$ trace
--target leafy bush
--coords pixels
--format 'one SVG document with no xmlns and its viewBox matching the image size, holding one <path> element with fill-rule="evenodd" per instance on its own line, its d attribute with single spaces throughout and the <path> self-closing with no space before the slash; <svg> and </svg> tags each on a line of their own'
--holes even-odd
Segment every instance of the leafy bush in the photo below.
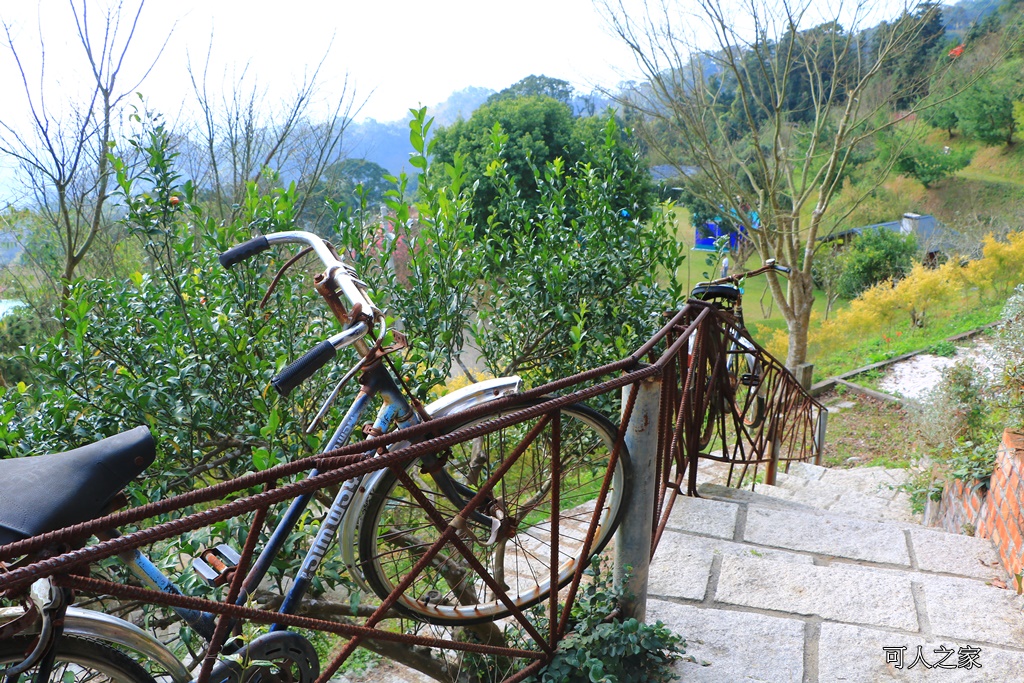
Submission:
<svg viewBox="0 0 1024 683">
<path fill-rule="evenodd" d="M 993 437 L 977 443 L 967 440 L 954 446 L 947 462 L 949 469 L 950 476 L 965 482 L 974 482 L 983 489 L 987 487 L 993 473 L 997 455 L 998 439 Z"/>
<path fill-rule="evenodd" d="M 969 164 L 971 159 L 971 152 L 964 150 L 955 150 L 943 151 L 933 146 L 915 142 L 908 145 L 898 158 L 894 168 L 898 173 L 914 177 L 927 188 L 936 182 L 952 175 Z"/>
<path fill-rule="evenodd" d="M 907 482 L 896 487 L 896 489 L 905 493 L 910 497 L 911 510 L 916 516 L 924 513 L 927 501 L 940 502 L 944 486 L 942 479 L 936 477 L 932 470 L 924 470 L 916 473 Z"/>
<path fill-rule="evenodd" d="M 581 589 L 581 594 L 571 616 L 572 630 L 559 644 L 555 657 L 537 676 L 527 680 L 540 683 L 654 683 L 673 680 L 672 663 L 685 654 L 685 641 L 661 623 L 645 624 L 633 619 L 622 621 L 613 618 L 621 592 L 614 587 L 610 576 L 602 572 L 599 557 L 586 572 L 593 580 Z"/>
<path fill-rule="evenodd" d="M 952 357 L 956 355 L 956 345 L 947 340 L 943 340 L 932 345 L 926 349 L 927 353 L 942 357 Z"/>
<path fill-rule="evenodd" d="M 671 663 L 677 658 L 683 641 L 660 622 L 653 625 L 642 624 L 635 619 L 628 619 L 623 622 L 600 623 L 587 630 L 576 629 L 561 642 L 557 653 L 538 679 L 542 683 L 641 683 L 672 680 Z"/>
<path fill-rule="evenodd" d="M 32 365 L 25 357 L 23 352 L 26 346 L 31 346 L 40 342 L 46 335 L 37 312 L 29 308 L 19 306 L 0 318 L 0 375 L 4 384 L 11 385 L 23 381 L 32 382 Z"/>
<path fill-rule="evenodd" d="M 419 170 L 416 221 L 402 191 L 407 181 L 403 176 L 387 199 L 395 215 L 395 239 L 374 252 L 363 248 L 370 236 L 382 233 L 376 214 L 356 209 L 341 220 L 337 240 L 354 257 L 357 270 L 373 286 L 377 302 L 400 318 L 413 345 L 405 370 L 417 376 L 418 384 L 429 388 L 444 382 L 470 337 L 487 372 L 495 376 L 521 374 L 534 386 L 623 357 L 663 324 L 662 312 L 682 298 L 682 288 L 674 275 L 685 254 L 666 228 L 664 211 L 656 211 L 649 222 L 636 217 L 653 209 L 623 203 L 647 200 L 646 182 L 636 182 L 639 158 L 623 147 L 614 119 L 606 119 L 603 140 L 585 149 L 585 160 L 569 165 L 559 159 L 532 169 L 537 192 L 529 202 L 523 198 L 508 158 L 510 137 L 499 125 L 491 130 L 490 147 L 482 153 L 493 192 L 484 226 L 472 224 L 474 186 L 466 158 L 455 152 L 451 163 L 431 164 L 432 143 L 425 141 L 431 122 L 421 109 L 411 120 L 412 165 Z M 391 256 L 388 244 L 409 243 L 408 276 L 402 279 L 386 264 Z"/>
<path fill-rule="evenodd" d="M 304 434 L 328 383 L 345 371 L 341 365 L 311 381 L 284 400 L 268 389 L 270 378 L 284 363 L 301 355 L 333 325 L 312 289 L 298 277 L 282 279 L 266 312 L 258 305 L 270 276 L 282 262 L 269 256 L 226 270 L 217 261 L 218 253 L 251 236 L 249 224 L 259 221 L 267 230 L 291 227 L 294 194 L 286 190 L 249 194 L 237 221 L 217 225 L 196 206 L 192 185 L 178 181 L 167 132 L 159 125 L 145 131 L 136 143 L 145 150 L 150 163 L 141 177 L 132 178 L 118 165 L 120 189 L 128 212 L 123 225 L 146 255 L 146 262 L 126 279 L 78 280 L 70 287 L 66 328 L 33 348 L 24 357 L 32 368 L 31 382 L 4 393 L 0 432 L 0 446 L 5 456 L 54 452 L 76 447 L 139 425 L 148 425 L 157 442 L 157 458 L 148 475 L 127 489 L 135 505 L 154 501 L 318 451 L 322 434 Z M 155 557 L 172 567 L 202 546 L 240 539 L 240 521 L 177 538 L 175 547 L 163 548 Z M 282 571 L 299 560 L 284 552 L 275 570 Z M 304 532 L 298 530 L 291 541 L 298 545 Z"/>
<path fill-rule="evenodd" d="M 961 360 L 943 371 L 941 381 L 925 398 L 915 412 L 923 437 L 934 447 L 948 451 L 956 445 L 965 441 L 978 441 L 988 429 L 987 424 L 989 413 L 986 406 L 991 397 L 991 391 L 980 369 L 970 360 Z"/>
<path fill-rule="evenodd" d="M 1013 292 L 1016 287 L 1024 282 L 1024 231 L 1008 234 L 1003 241 L 989 234 L 983 241 L 983 258 L 971 261 L 964 269 L 964 278 L 971 286 L 976 287 L 984 294 L 1000 302 L 1005 301 Z"/>
<path fill-rule="evenodd" d="M 1009 427 L 1020 430 L 1024 428 L 1024 284 L 1017 286 L 1016 293 L 1007 302 L 1002 315 L 1002 323 L 999 328 L 994 343 L 994 348 L 1003 365 L 1003 375 L 1000 390 L 1000 400 L 1009 413 Z"/>
<path fill-rule="evenodd" d="M 911 271 L 917 248 L 916 239 L 912 234 L 902 235 L 886 229 L 876 229 L 867 231 L 854 240 L 853 244 L 842 257 L 843 270 L 838 282 L 838 291 L 843 297 L 852 299 L 871 287 L 889 280 L 898 280 Z"/>
<path fill-rule="evenodd" d="M 540 203 L 536 211 L 520 198 L 503 156 L 510 136 L 495 128 L 488 174 L 497 188 L 496 208 L 489 217 L 487 235 L 480 245 L 480 266 L 486 288 L 480 291 L 474 337 L 489 371 L 497 375 L 513 372 L 528 373 L 535 384 L 578 372 L 623 357 L 663 324 L 662 312 L 682 299 L 682 288 L 674 275 L 685 254 L 666 228 L 665 212 L 656 212 L 651 221 L 640 220 L 640 206 L 621 204 L 626 199 L 647 197 L 642 183 L 636 185 L 639 158 L 622 150 L 615 119 L 607 119 L 603 144 L 588 150 L 587 159 L 569 167 L 556 160 L 535 171 Z"/>
</svg>

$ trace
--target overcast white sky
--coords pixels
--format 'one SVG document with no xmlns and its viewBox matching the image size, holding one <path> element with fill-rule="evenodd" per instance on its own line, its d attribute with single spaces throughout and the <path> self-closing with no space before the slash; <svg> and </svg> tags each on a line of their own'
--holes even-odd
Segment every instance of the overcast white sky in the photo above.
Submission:
<svg viewBox="0 0 1024 683">
<path fill-rule="evenodd" d="M 627 48 L 607 33 L 590 0 L 522 0 L 499 2 L 480 0 L 305 1 L 227 0 L 146 0 L 140 30 L 131 50 L 134 68 L 149 62 L 170 31 L 170 39 L 153 73 L 140 88 L 152 106 L 173 117 L 191 94 L 185 62 L 202 65 L 212 36 L 211 85 L 220 86 L 224 74 L 236 79 L 243 67 L 274 95 L 286 97 L 307 70 L 327 54 L 322 76 L 326 94 L 337 95 L 347 75 L 359 102 L 367 100 L 359 115 L 385 121 L 403 118 L 409 107 L 440 103 L 453 92 L 473 85 L 499 90 L 533 73 L 567 80 L 585 92 L 597 84 L 612 87 L 625 77 L 635 77 L 633 63 Z M 66 91 L 78 80 L 68 69 L 83 65 L 66 0 L 0 0 L 0 18 L 12 27 L 14 41 L 29 62 L 39 50 L 38 19 L 42 17 L 50 81 L 58 79 Z M 0 116 L 17 114 L 17 100 L 10 91 L 0 102 Z M 8 88 L 14 75 L 7 54 L 0 56 L 0 77 Z M 90 9 L 96 17 L 106 0 L 91 0 Z M 50 103 L 59 101 L 56 92 L 50 94 Z"/>
</svg>

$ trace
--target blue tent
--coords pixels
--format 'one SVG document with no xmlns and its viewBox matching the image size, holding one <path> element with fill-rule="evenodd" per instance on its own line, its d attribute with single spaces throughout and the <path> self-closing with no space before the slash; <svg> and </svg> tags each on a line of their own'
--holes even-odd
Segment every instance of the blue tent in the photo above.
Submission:
<svg viewBox="0 0 1024 683">
<path fill-rule="evenodd" d="M 695 226 L 695 234 L 693 250 L 712 252 L 716 251 L 715 243 L 719 238 L 728 235 L 729 239 L 728 249 L 731 251 L 736 249 L 739 241 L 747 237 L 747 227 L 735 220 L 739 226 L 738 230 L 730 231 L 720 226 L 721 219 L 717 217 L 715 221 L 708 221 L 702 226 Z M 760 227 L 757 212 L 752 211 L 748 213 L 752 222 L 752 229 L 756 230 Z"/>
</svg>

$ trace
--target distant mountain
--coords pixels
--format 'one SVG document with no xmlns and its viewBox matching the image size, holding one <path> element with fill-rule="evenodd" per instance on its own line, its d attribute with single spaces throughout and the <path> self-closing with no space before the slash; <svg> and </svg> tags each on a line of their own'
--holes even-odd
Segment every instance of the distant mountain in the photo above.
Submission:
<svg viewBox="0 0 1024 683">
<path fill-rule="evenodd" d="M 468 119 L 476 108 L 485 102 L 496 91 L 486 88 L 471 86 L 454 93 L 445 101 L 433 107 L 428 107 L 428 113 L 435 118 L 435 126 L 447 126 L 460 119 Z"/>
<path fill-rule="evenodd" d="M 963 35 L 972 24 L 979 23 L 986 17 L 996 11 L 1001 4 L 1001 0 L 963 0 L 953 5 L 942 5 L 942 14 L 945 31 L 958 35 Z"/>
<path fill-rule="evenodd" d="M 369 119 L 362 122 L 350 124 L 346 130 L 343 153 L 346 158 L 360 158 L 372 161 L 387 169 L 389 173 L 396 175 L 404 170 L 408 173 L 411 169 L 408 163 L 409 155 L 412 150 L 409 140 L 407 122 L 402 121 L 388 122 L 379 122 L 373 119 Z"/>
<path fill-rule="evenodd" d="M 404 170 L 408 173 L 412 170 L 408 163 L 409 155 L 412 151 L 409 141 L 408 119 L 389 122 L 380 122 L 372 119 L 350 124 L 346 132 L 344 155 L 350 158 L 362 158 L 376 163 L 396 175 Z M 456 92 L 443 102 L 428 107 L 428 115 L 434 117 L 434 126 L 447 126 L 461 118 L 466 118 L 495 91 L 485 88 L 471 86 Z"/>
<path fill-rule="evenodd" d="M 354 159 L 359 158 L 374 162 L 396 175 L 402 171 L 410 173 L 408 158 L 412 150 L 409 141 L 408 118 L 399 121 L 383 122 L 372 119 L 350 124 L 347 129 L 343 156 Z M 441 103 L 428 107 L 428 115 L 434 118 L 434 127 L 448 126 L 460 119 L 466 119 L 496 91 L 490 89 L 471 86 L 454 93 Z M 574 95 L 571 104 L 575 115 L 600 114 L 615 103 L 610 99 L 596 93 L 589 95 Z"/>
</svg>

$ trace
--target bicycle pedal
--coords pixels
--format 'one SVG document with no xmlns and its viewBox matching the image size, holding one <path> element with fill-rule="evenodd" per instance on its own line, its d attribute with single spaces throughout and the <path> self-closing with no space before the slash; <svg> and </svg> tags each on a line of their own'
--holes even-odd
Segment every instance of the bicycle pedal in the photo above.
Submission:
<svg viewBox="0 0 1024 683">
<path fill-rule="evenodd" d="M 197 557 L 192 560 L 193 568 L 208 585 L 215 587 L 227 583 L 233 571 L 241 559 L 239 553 L 231 547 L 225 544 L 220 544 L 214 548 L 206 549 Z"/>
<path fill-rule="evenodd" d="M 751 386 L 756 386 L 760 384 L 761 378 L 759 375 L 749 373 L 745 373 L 740 376 L 740 384 L 750 387 Z"/>
</svg>

